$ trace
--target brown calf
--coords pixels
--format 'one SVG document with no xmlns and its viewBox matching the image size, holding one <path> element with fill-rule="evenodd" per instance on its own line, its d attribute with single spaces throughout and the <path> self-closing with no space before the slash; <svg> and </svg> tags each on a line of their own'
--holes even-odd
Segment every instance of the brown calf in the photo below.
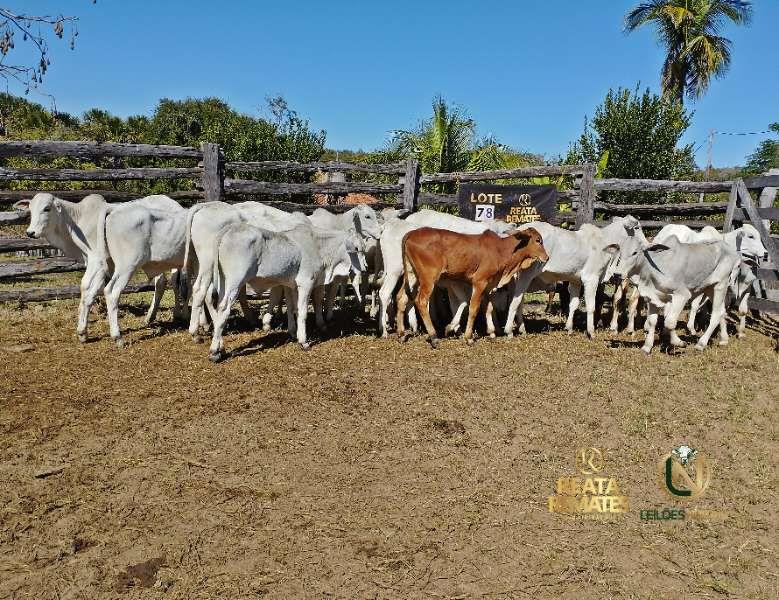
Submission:
<svg viewBox="0 0 779 600">
<path fill-rule="evenodd" d="M 415 305 L 426 327 L 431 345 L 436 348 L 438 339 L 429 314 L 429 298 L 440 277 L 470 282 L 472 288 L 467 325 L 464 336 L 469 344 L 473 342 L 473 325 L 485 291 L 489 294 L 486 312 L 490 333 L 494 336 L 494 327 L 489 327 L 492 323 L 492 293 L 510 281 L 518 270 L 527 269 L 537 260 L 545 262 L 548 258 L 538 231 L 532 228 L 514 232 L 503 238 L 491 231 L 475 235 L 464 234 L 433 228 L 421 228 L 410 232 L 403 238 L 404 280 L 396 298 L 398 335 L 404 340 L 404 317 L 409 297 L 417 289 Z"/>
</svg>

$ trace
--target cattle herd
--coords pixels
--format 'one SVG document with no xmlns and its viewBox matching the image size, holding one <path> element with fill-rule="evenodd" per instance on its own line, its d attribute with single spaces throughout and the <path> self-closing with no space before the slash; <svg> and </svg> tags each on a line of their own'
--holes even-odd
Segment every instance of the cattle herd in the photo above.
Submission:
<svg viewBox="0 0 779 600">
<path fill-rule="evenodd" d="M 167 196 L 157 195 L 119 204 L 108 204 L 102 196 L 92 194 L 75 204 L 46 193 L 38 193 L 30 200 L 17 201 L 14 208 L 31 211 L 27 236 L 44 239 L 70 257 L 84 262 L 77 330 L 80 341 L 86 341 L 89 310 L 101 290 L 104 294 L 111 338 L 122 346 L 117 300 L 138 269 L 156 282 L 146 324 L 155 318 L 170 273 L 175 296 L 174 318 L 189 319 L 189 331 L 196 342 L 209 326 L 213 329 L 209 357 L 215 362 L 225 357 L 223 330 L 236 299 L 248 321 L 260 323 L 247 301 L 247 284 L 256 292 L 271 291 L 261 324 L 267 330 L 275 313 L 286 314 L 289 333 L 307 350 L 306 320 L 312 304 L 317 328 L 325 329 L 340 288 L 353 286 L 363 312 L 368 295 L 383 338 L 389 337 L 392 305 L 396 330 L 406 340 L 406 320 L 415 332 L 419 314 L 434 348 L 438 340 L 433 317 L 444 314 L 437 303 L 446 295 L 453 316 L 444 333 L 458 333 L 467 308 L 466 342 L 472 343 L 475 317 L 483 308 L 488 335 L 495 337 L 494 314 L 506 315 L 503 330 L 506 336 L 525 332 L 522 307 L 525 293 L 553 289 L 556 284 L 567 283 L 570 296 L 566 329 L 572 333 L 574 315 L 584 293 L 588 336 L 593 336 L 596 322 L 596 293 L 603 282 L 617 281 L 611 327 L 616 332 L 621 298 L 629 295 L 628 330 L 632 333 L 640 300 L 646 304 L 644 353 L 652 350 L 660 308 L 664 315 L 664 334 L 670 346 L 683 346 L 675 328 L 681 311 L 691 302 L 688 330 L 695 334 L 695 315 L 707 298 L 711 301 L 709 323 L 695 346 L 702 351 L 718 326 L 721 345 L 728 341 L 725 317 L 729 299 L 736 305 L 740 316 L 738 335 L 743 336 L 747 302 L 757 261 L 767 254 L 756 229 L 747 224 L 724 235 L 708 226 L 699 233 L 680 225 L 667 225 L 650 243 L 634 216 L 618 217 L 602 228 L 586 224 L 574 232 L 541 221 L 516 227 L 499 221 L 477 222 L 425 209 L 411 214 L 389 209 L 379 212 L 363 204 L 339 215 L 319 208 L 310 216 L 282 211 L 260 202 L 205 202 L 186 209 Z"/>
</svg>

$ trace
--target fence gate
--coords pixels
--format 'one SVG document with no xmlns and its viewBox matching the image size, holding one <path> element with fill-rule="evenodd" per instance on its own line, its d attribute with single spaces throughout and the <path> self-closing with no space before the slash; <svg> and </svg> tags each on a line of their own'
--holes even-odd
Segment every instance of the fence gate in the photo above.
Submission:
<svg viewBox="0 0 779 600">
<path fill-rule="evenodd" d="M 734 220 L 751 223 L 757 230 L 768 253 L 769 262 L 760 265 L 756 274 L 758 279 L 755 283 L 756 296 L 749 299 L 749 307 L 762 313 L 779 314 L 779 290 L 775 289 L 779 278 L 779 236 L 772 236 L 770 230 L 770 221 L 779 221 L 779 208 L 774 208 L 770 206 L 757 207 L 742 178 L 733 182 L 725 217 L 723 232 L 732 230 Z M 762 188 L 779 187 L 779 176 L 773 175 L 761 178 Z"/>
</svg>

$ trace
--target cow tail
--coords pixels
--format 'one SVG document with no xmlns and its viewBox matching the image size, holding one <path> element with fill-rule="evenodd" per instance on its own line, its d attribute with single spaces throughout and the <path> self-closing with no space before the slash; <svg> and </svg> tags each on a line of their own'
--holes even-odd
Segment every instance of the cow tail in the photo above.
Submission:
<svg viewBox="0 0 779 600">
<path fill-rule="evenodd" d="M 222 294 L 220 277 L 221 273 L 220 269 L 219 250 L 222 239 L 225 234 L 230 227 L 228 226 L 218 232 L 215 238 L 215 244 L 213 256 L 213 269 L 212 284 L 218 301 Z"/>
<path fill-rule="evenodd" d="M 100 209 L 98 216 L 96 250 L 96 259 L 104 276 L 107 277 L 109 270 L 108 260 L 109 256 L 106 238 L 106 224 L 108 212 L 108 205 L 104 204 Z"/>
<path fill-rule="evenodd" d="M 194 250 L 192 246 L 192 241 L 191 234 L 192 224 L 195 214 L 205 205 L 201 204 L 196 204 L 188 210 L 186 225 L 185 253 L 181 273 L 179 280 L 179 295 L 183 298 L 187 298 L 189 294 L 189 273 L 193 270 L 192 257 Z"/>
</svg>

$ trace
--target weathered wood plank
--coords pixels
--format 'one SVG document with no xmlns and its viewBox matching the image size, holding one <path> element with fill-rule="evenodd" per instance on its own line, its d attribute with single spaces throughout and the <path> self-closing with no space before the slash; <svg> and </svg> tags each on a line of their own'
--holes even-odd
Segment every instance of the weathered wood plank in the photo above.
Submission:
<svg viewBox="0 0 779 600">
<path fill-rule="evenodd" d="M 414 213 L 417 209 L 417 204 L 420 186 L 420 170 L 419 161 L 415 159 L 410 159 L 406 161 L 404 178 L 403 183 L 403 203 L 406 210 Z"/>
<path fill-rule="evenodd" d="M 0 158 L 15 157 L 57 157 L 64 156 L 80 158 L 118 157 L 131 157 L 188 158 L 199 159 L 203 156 L 197 148 L 168 145 L 161 145 L 84 141 L 34 140 L 20 140 L 18 141 L 0 141 Z"/>
<path fill-rule="evenodd" d="M 229 179 L 224 180 L 224 189 L 227 194 L 300 194 L 316 193 L 331 194 L 365 193 L 374 194 L 403 193 L 403 184 L 382 184 L 366 182 L 340 182 L 318 183 L 284 183 Z"/>
<path fill-rule="evenodd" d="M 758 231 L 772 263 L 779 264 L 779 248 L 777 248 L 771 238 L 769 230 L 765 227 L 752 198 L 743 180 L 739 180 L 737 184 L 739 200 L 742 208 L 748 216 L 751 223 Z"/>
<path fill-rule="evenodd" d="M 764 208 L 756 208 L 757 214 L 764 220 L 779 220 L 779 208 L 768 207 Z M 749 217 L 744 209 L 736 209 L 734 213 L 735 220 L 748 221 Z"/>
<path fill-rule="evenodd" d="M 599 179 L 594 182 L 595 189 L 599 191 L 648 192 L 673 192 L 712 193 L 730 191 L 733 182 L 705 182 L 643 179 Z"/>
<path fill-rule="evenodd" d="M 568 175 L 584 175 L 586 165 L 548 165 L 486 171 L 441 173 L 422 175 L 420 179 L 420 184 L 454 182 L 481 181 L 488 181 L 498 179 L 508 179 Z"/>
<path fill-rule="evenodd" d="M 54 248 L 46 240 L 41 239 L 6 237 L 0 237 L 0 253 L 45 249 L 49 249 Z"/>
<path fill-rule="evenodd" d="M 203 154 L 203 159 L 202 164 L 203 170 L 201 182 L 206 201 L 218 201 L 222 200 L 224 193 L 223 187 L 224 175 L 224 165 L 218 144 L 204 142 L 201 145 L 201 150 Z"/>
<path fill-rule="evenodd" d="M 775 314 L 779 315 L 779 302 L 770 300 L 750 297 L 748 301 L 748 305 L 751 310 L 756 310 L 764 313 Z"/>
<path fill-rule="evenodd" d="M 263 161 L 255 162 L 232 161 L 225 163 L 225 169 L 243 172 L 296 171 L 301 172 L 330 171 L 359 172 L 383 174 L 405 174 L 406 163 L 386 164 L 374 164 L 352 163 L 336 161 L 301 163 L 290 161 Z"/>
<path fill-rule="evenodd" d="M 611 215 L 615 215 L 623 216 L 629 214 L 636 216 L 675 215 L 687 215 L 691 216 L 723 214 L 727 207 L 728 202 L 694 203 L 668 204 L 614 204 L 602 202 L 595 202 L 594 207 L 596 211 L 601 211 Z"/>
<path fill-rule="evenodd" d="M 0 302 L 35 302 L 66 299 L 79 298 L 80 294 L 80 286 L 65 286 L 57 288 L 27 288 L 7 290 L 0 290 Z M 127 294 L 151 291 L 155 288 L 153 283 L 150 282 L 146 283 L 130 283 L 121 294 Z"/>
<path fill-rule="evenodd" d="M 590 223 L 594 220 L 595 182 L 596 166 L 591 164 L 586 164 L 581 184 L 579 201 L 577 208 L 577 216 L 575 226 L 577 229 L 586 223 Z"/>
<path fill-rule="evenodd" d="M 64 257 L 54 257 L 52 258 L 38 259 L 4 263 L 0 263 L 0 279 L 11 278 L 50 273 L 72 272 L 84 270 L 84 265 L 78 261 Z"/>
<path fill-rule="evenodd" d="M 749 189 L 761 189 L 767 187 L 779 187 L 779 175 L 760 175 L 762 176 L 751 177 L 743 179 L 744 185 Z"/>
<path fill-rule="evenodd" d="M 726 210 L 722 232 L 726 233 L 732 230 L 733 226 L 733 220 L 737 209 L 738 199 L 738 186 L 734 182 L 730 189 L 729 198 Z"/>
<path fill-rule="evenodd" d="M 0 212 L 0 225 L 12 225 L 23 224 L 29 222 L 30 214 L 28 210 L 20 211 L 15 210 L 8 212 Z"/>
<path fill-rule="evenodd" d="M 72 201 L 79 201 L 89 194 L 99 194 L 109 201 L 128 201 L 140 198 L 142 196 L 137 192 L 131 192 L 115 190 L 83 189 L 85 190 L 0 190 L 0 202 L 14 202 L 23 199 L 30 199 L 40 191 L 48 192 L 61 199 Z M 168 192 L 165 194 L 177 201 L 192 200 L 199 200 L 204 198 L 204 192 L 197 190 L 189 190 L 185 191 L 178 191 Z"/>
<path fill-rule="evenodd" d="M 144 167 L 142 168 L 107 169 L 12 169 L 0 168 L 0 181 L 33 180 L 60 181 L 100 181 L 162 179 L 200 178 L 203 170 L 196 167 L 190 168 L 172 167 L 158 168 Z"/>
</svg>

